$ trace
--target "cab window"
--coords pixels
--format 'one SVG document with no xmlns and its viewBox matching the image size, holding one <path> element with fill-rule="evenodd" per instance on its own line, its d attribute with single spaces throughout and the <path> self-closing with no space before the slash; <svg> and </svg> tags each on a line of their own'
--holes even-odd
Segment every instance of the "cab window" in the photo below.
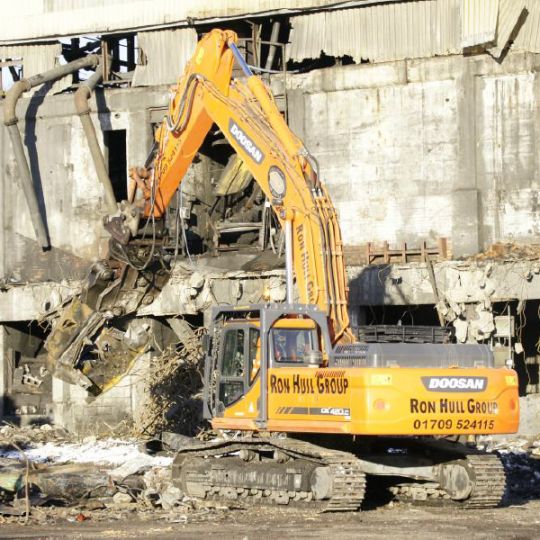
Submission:
<svg viewBox="0 0 540 540">
<path fill-rule="evenodd" d="M 224 348 L 222 371 L 222 376 L 227 377 L 242 377 L 244 370 L 244 329 L 238 329 L 236 330 L 230 330 L 225 333 Z"/>
<path fill-rule="evenodd" d="M 242 329 L 230 329 L 224 333 L 223 352 L 219 393 L 219 399 L 226 408 L 241 398 L 244 393 L 244 355 L 245 331 Z"/>
<path fill-rule="evenodd" d="M 283 363 L 303 363 L 305 354 L 314 348 L 314 334 L 312 330 L 308 329 L 272 329 L 272 339 L 273 355 L 276 362 Z"/>
<path fill-rule="evenodd" d="M 249 333 L 249 341 L 248 372 L 250 375 L 249 380 L 250 384 L 255 378 L 259 370 L 260 366 L 260 331 L 254 328 L 250 328 Z"/>
</svg>

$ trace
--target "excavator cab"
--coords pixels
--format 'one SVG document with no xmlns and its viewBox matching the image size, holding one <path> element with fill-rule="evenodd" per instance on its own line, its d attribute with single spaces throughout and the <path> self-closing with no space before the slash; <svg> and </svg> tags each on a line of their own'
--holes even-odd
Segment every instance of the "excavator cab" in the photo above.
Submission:
<svg viewBox="0 0 540 540">
<path fill-rule="evenodd" d="M 330 346 L 328 330 L 325 317 L 315 306 L 308 306 L 273 304 L 242 307 L 215 307 L 210 332 L 204 344 L 205 354 L 205 418 L 219 422 L 219 418 L 234 416 L 241 425 L 246 420 L 264 425 L 267 418 L 267 399 L 266 385 L 260 386 L 261 376 L 266 382 L 268 371 L 271 367 L 290 368 L 322 367 L 324 346 Z"/>
</svg>

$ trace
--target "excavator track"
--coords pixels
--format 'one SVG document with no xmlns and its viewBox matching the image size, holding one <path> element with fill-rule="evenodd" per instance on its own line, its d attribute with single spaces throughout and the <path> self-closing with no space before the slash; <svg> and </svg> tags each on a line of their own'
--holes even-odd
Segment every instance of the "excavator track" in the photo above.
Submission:
<svg viewBox="0 0 540 540">
<path fill-rule="evenodd" d="M 431 482 L 419 483 L 419 482 L 399 484 L 390 488 L 391 493 L 400 501 L 440 506 L 455 505 L 467 509 L 492 508 L 499 506 L 503 500 L 506 490 L 507 482 L 504 467 L 498 456 L 491 454 L 468 454 L 462 459 L 452 462 L 448 465 L 455 464 L 467 471 L 471 483 L 470 492 L 466 498 L 455 498 L 439 484 Z"/>
<path fill-rule="evenodd" d="M 205 499 L 225 499 L 254 504 L 270 504 L 306 507 L 323 512 L 358 511 L 364 498 L 366 483 L 360 460 L 351 453 L 328 449 L 309 443 L 292 439 L 246 437 L 238 440 L 218 440 L 184 449 L 177 454 L 173 466 L 173 482 L 188 495 Z"/>
</svg>

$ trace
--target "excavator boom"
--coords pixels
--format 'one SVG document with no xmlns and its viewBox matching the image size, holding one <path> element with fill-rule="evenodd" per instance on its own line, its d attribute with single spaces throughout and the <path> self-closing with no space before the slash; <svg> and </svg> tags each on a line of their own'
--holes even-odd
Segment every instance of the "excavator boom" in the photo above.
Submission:
<svg viewBox="0 0 540 540">
<path fill-rule="evenodd" d="M 315 169 L 315 161 L 298 138 L 291 132 L 268 90 L 260 78 L 252 74 L 236 47 L 237 37 L 234 32 L 215 29 L 202 38 L 177 87 L 170 102 L 169 110 L 156 135 L 158 149 L 154 164 L 153 189 L 147 193 L 144 210 L 145 217 L 158 217 L 163 214 L 214 122 L 243 161 L 265 194 L 284 228 L 289 231 L 292 267 L 287 269 L 291 279 L 293 270 L 301 303 L 317 305 L 329 317 L 332 342 L 354 342 L 349 326 L 347 307 L 347 290 L 340 229 L 335 209 Z M 245 82 L 232 78 L 233 63 L 235 59 L 241 66 L 246 77 Z"/>
</svg>

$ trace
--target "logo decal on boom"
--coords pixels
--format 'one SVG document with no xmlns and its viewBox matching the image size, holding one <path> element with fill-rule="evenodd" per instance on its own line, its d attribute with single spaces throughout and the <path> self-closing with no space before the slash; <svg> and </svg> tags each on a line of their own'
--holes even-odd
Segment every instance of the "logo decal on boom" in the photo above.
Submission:
<svg viewBox="0 0 540 540">
<path fill-rule="evenodd" d="M 487 386 L 487 377 L 466 377 L 450 376 L 446 377 L 442 376 L 435 376 L 431 377 L 422 377 L 422 382 L 427 391 L 442 392 L 483 392 Z"/>
<path fill-rule="evenodd" d="M 262 152 L 257 146 L 244 132 L 231 118 L 229 121 L 229 130 L 231 134 L 234 138 L 242 147 L 247 154 L 258 164 L 262 162 L 264 158 L 264 154 Z"/>
</svg>

